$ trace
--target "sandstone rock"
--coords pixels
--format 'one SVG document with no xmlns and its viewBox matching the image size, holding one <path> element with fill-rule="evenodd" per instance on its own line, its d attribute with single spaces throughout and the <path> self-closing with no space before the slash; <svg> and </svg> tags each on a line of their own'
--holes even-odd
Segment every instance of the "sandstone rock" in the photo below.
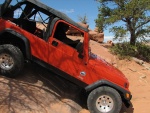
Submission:
<svg viewBox="0 0 150 113">
<path fill-rule="evenodd" d="M 101 43 L 104 41 L 104 33 L 100 33 L 95 31 L 89 31 L 90 37 L 90 39 L 98 42 Z"/>
<path fill-rule="evenodd" d="M 77 36 L 81 36 L 82 35 L 80 31 L 79 33 L 79 31 L 74 29 L 75 28 L 69 27 L 69 30 L 65 33 L 68 35 Z M 89 27 L 89 25 L 87 24 L 85 24 L 78 22 L 79 25 L 83 27 L 88 29 Z"/>
<path fill-rule="evenodd" d="M 109 45 L 114 46 L 114 44 L 112 40 L 109 40 L 108 39 L 107 44 L 111 44 Z"/>
<path fill-rule="evenodd" d="M 66 33 L 68 35 L 77 36 L 81 36 L 82 35 L 81 32 L 80 32 L 77 30 L 70 28 L 69 29 Z"/>
<path fill-rule="evenodd" d="M 131 58 L 137 63 L 140 65 L 144 64 L 144 61 L 136 58 L 135 57 Z"/>
<path fill-rule="evenodd" d="M 44 25 L 39 22 L 37 22 L 36 25 L 36 27 L 42 30 L 42 29 L 46 29 L 46 27 L 44 27 L 48 25 L 46 24 L 44 24 Z"/>
</svg>

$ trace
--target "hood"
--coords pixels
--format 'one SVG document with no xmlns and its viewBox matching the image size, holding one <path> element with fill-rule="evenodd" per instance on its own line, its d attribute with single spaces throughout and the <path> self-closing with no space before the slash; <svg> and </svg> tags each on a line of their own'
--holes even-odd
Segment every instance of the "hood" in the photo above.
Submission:
<svg viewBox="0 0 150 113">
<path fill-rule="evenodd" d="M 90 67 L 94 67 L 92 69 L 94 73 L 95 73 L 100 77 L 98 78 L 108 80 L 114 83 L 121 84 L 119 85 L 124 86 L 125 82 L 126 83 L 128 84 L 128 80 L 127 79 L 122 72 L 107 62 L 103 59 L 92 53 L 91 53 L 90 57 L 89 64 L 93 66 Z"/>
</svg>

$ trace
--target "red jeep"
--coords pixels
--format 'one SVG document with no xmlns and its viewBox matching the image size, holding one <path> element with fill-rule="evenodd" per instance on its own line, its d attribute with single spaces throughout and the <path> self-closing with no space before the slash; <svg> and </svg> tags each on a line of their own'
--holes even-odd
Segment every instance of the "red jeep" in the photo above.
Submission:
<svg viewBox="0 0 150 113">
<path fill-rule="evenodd" d="M 129 107 L 129 102 L 131 98 L 131 94 L 129 90 L 129 82 L 122 73 L 117 69 L 96 55 L 91 53 L 89 46 L 89 38 L 88 29 L 84 28 L 69 18 L 64 14 L 56 10 L 41 3 L 37 0 L 23 0 L 18 2 L 18 0 L 6 0 L 0 7 L 0 66 L 1 74 L 8 77 L 15 77 L 23 68 L 24 60 L 29 60 L 34 62 L 42 66 L 55 72 L 59 75 L 76 84 L 83 88 L 88 96 L 87 99 L 87 106 L 91 113 L 119 113 L 122 106 L 122 101 Z M 67 36 L 68 32 L 71 32 L 68 34 L 76 35 L 74 36 Z M 80 36 L 76 36 L 77 33 Z M 17 3 L 14 5 L 15 1 Z"/>
</svg>

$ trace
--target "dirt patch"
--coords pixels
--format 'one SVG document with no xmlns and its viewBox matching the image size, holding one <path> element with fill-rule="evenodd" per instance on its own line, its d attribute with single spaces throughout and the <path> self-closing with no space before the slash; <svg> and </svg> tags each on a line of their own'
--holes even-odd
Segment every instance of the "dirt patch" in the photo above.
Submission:
<svg viewBox="0 0 150 113">
<path fill-rule="evenodd" d="M 141 66 L 133 61 L 119 61 L 121 62 L 119 68 L 126 76 L 128 79 L 130 83 L 130 89 L 133 96 L 132 100 L 131 101 L 133 105 L 134 113 L 149 113 L 150 109 L 149 105 L 150 101 L 150 95 L 149 97 L 150 93 L 150 70 L 147 70 L 145 67 Z"/>
<path fill-rule="evenodd" d="M 1 89 L 0 96 L 0 112 L 3 113 L 78 113 L 82 108 L 80 105 L 80 100 L 78 95 L 80 90 L 80 88 L 79 88 L 73 84 L 70 83 L 62 78 L 58 77 L 58 75 L 48 71 L 45 69 L 34 64 L 26 64 L 23 72 L 19 76 L 19 77 L 15 79 L 11 79 L 3 77 L 0 78 L 0 91 Z"/>
</svg>

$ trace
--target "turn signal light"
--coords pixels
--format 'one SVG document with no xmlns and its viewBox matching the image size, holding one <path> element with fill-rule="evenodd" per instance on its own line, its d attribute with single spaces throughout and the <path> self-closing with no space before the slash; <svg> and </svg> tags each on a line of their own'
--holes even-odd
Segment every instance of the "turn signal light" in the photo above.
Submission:
<svg viewBox="0 0 150 113">
<path fill-rule="evenodd" d="M 126 93 L 126 98 L 129 99 L 130 98 L 130 94 L 128 93 Z"/>
</svg>

